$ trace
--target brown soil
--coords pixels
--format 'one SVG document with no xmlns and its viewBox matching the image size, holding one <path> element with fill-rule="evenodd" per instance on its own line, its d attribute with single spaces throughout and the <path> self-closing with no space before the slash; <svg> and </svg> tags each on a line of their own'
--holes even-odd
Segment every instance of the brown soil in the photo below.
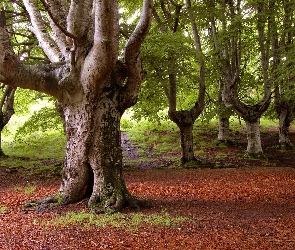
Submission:
<svg viewBox="0 0 295 250">
<path fill-rule="evenodd" d="M 242 159 L 245 148 L 245 138 L 240 134 L 234 146 L 226 148 L 206 148 L 206 155 L 202 155 L 215 169 L 187 169 L 151 168 L 127 169 L 124 173 L 126 182 L 131 193 L 137 197 L 150 201 L 153 206 L 140 210 L 147 215 L 164 211 L 175 217 L 183 216 L 189 218 L 176 226 L 151 226 L 144 224 L 135 229 L 110 227 L 102 228 L 92 226 L 87 228 L 80 225 L 60 226 L 48 225 L 44 226 L 44 221 L 49 221 L 58 215 L 63 215 L 69 211 L 88 211 L 86 200 L 64 207 L 56 207 L 42 213 L 31 210 L 24 210 L 23 205 L 26 201 L 40 198 L 57 192 L 60 182 L 60 177 L 46 179 L 17 171 L 8 171 L 2 167 L 0 171 L 0 249 L 10 250 L 19 249 L 34 249 L 38 250 L 63 249 L 205 249 L 295 249 L 295 156 L 294 151 L 283 152 L 276 149 L 277 136 L 273 130 L 262 135 L 267 159 L 259 160 Z M 32 185 L 37 188 L 33 193 L 27 194 L 21 187 Z M 219 156 L 227 153 L 229 157 L 225 159 Z M 123 213 L 129 214 L 134 211 L 127 209 Z M 216 170 L 216 166 L 223 167 Z M 213 139 L 208 136 L 208 140 Z"/>
</svg>

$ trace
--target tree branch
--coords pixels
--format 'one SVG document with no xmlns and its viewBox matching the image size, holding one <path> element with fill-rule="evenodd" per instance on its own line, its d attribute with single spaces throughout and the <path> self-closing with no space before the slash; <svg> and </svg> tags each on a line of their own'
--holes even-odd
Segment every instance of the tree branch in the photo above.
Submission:
<svg viewBox="0 0 295 250">
<path fill-rule="evenodd" d="M 49 16 L 50 21 L 50 25 L 53 31 L 54 39 L 63 55 L 68 59 L 70 51 L 69 47 L 70 48 L 73 44 L 71 41 L 71 45 L 67 42 L 67 38 L 70 38 L 75 40 L 78 38 L 67 30 L 67 22 L 66 18 L 68 11 L 67 4 L 61 1 L 53 0 L 50 1 L 40 0 L 42 3 Z"/>
<path fill-rule="evenodd" d="M 29 14 L 31 20 L 33 33 L 35 34 L 39 42 L 40 47 L 42 48 L 44 52 L 50 60 L 52 62 L 57 62 L 60 60 L 61 54 L 59 49 L 57 45 L 50 35 L 45 24 L 43 20 L 39 9 L 35 1 L 33 0 L 23 0 L 25 7 Z"/>
<path fill-rule="evenodd" d="M 70 6 L 69 12 L 67 18 L 67 25 L 68 29 L 67 32 L 76 39 L 81 40 L 86 33 L 89 21 L 91 16 L 88 14 L 92 12 L 91 11 L 93 7 L 93 2 L 96 2 L 94 1 L 88 0 L 82 1 L 78 1 L 72 0 Z"/>
<path fill-rule="evenodd" d="M 144 0 L 140 19 L 134 31 L 127 42 L 124 52 L 124 61 L 127 69 L 128 75 L 128 79 L 125 88 L 126 91 L 137 97 L 138 91 L 139 91 L 139 87 L 143 79 L 144 75 L 141 64 L 140 52 L 140 48 L 147 34 L 150 27 L 152 17 L 153 9 L 153 0 Z"/>
<path fill-rule="evenodd" d="M 62 90 L 63 86 L 59 86 L 58 77 L 56 76 L 60 73 L 59 71 L 63 68 L 63 64 L 49 64 L 38 66 L 39 65 L 29 66 L 23 65 L 15 54 L 12 46 L 10 41 L 6 25 L 5 13 L 2 8 L 0 15 L 0 82 L 15 88 L 20 87 L 38 91 L 51 95 L 57 98 L 61 98 L 63 92 Z"/>
<path fill-rule="evenodd" d="M 197 118 L 200 114 L 202 111 L 204 107 L 205 93 L 205 65 L 204 56 L 202 50 L 199 32 L 193 16 L 191 10 L 191 1 L 189 0 L 185 0 L 186 6 L 188 10 L 189 14 L 189 18 L 190 20 L 193 33 L 195 47 L 198 53 L 201 55 L 199 59 L 199 77 L 200 75 L 199 84 L 199 93 L 197 103 L 196 101 L 194 109 L 195 107 L 194 117 Z"/>
<path fill-rule="evenodd" d="M 88 79 L 88 83 L 85 83 L 83 87 L 93 85 L 96 87 L 96 91 L 100 91 L 103 87 L 99 80 L 105 79 L 115 65 L 118 59 L 119 24 L 118 1 L 99 0 L 95 0 L 93 8 L 94 10 L 94 20 L 95 18 L 94 27 L 94 34 L 93 45 L 84 62 L 82 70 L 82 74 L 85 79 Z"/>
</svg>

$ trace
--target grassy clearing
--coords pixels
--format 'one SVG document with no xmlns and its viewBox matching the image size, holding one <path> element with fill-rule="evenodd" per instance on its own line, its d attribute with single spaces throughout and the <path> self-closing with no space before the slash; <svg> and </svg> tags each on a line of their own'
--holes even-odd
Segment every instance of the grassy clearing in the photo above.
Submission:
<svg viewBox="0 0 295 250">
<path fill-rule="evenodd" d="M 52 177 L 60 174 L 64 159 L 66 138 L 61 130 L 52 130 L 44 132 L 36 131 L 17 140 L 14 139 L 14 135 L 17 130 L 17 126 L 24 124 L 21 118 L 18 125 L 15 119 L 14 122 L 9 128 L 10 133 L 5 133 L 3 137 L 2 145 L 4 153 L 11 157 L 1 159 L 1 166 L 8 168 L 21 168 L 33 174 L 42 175 L 46 177 Z M 137 122 L 128 118 L 122 118 L 121 129 L 127 132 L 128 138 L 134 146 L 138 146 L 138 154 L 139 158 L 134 160 L 127 160 L 127 164 L 134 165 L 134 162 L 148 162 L 152 161 L 159 155 L 161 155 L 163 162 L 172 162 L 171 167 L 179 167 L 180 153 L 180 146 L 179 129 L 174 123 L 168 120 L 157 122 L 153 122 L 145 120 Z M 209 133 L 217 138 L 218 129 L 217 127 L 218 123 L 215 119 L 210 122 L 205 124 L 196 121 L 193 132 L 195 144 L 194 150 L 196 155 L 202 156 L 206 155 L 206 148 L 217 148 L 222 146 L 216 145 L 216 141 L 206 141 L 205 135 Z M 230 125 L 232 133 L 238 132 L 245 129 L 245 123 L 237 119 L 232 119 Z M 261 127 L 263 131 L 268 128 L 277 126 L 277 121 L 270 121 L 265 119 L 261 119 Z M 216 158 L 223 159 L 228 156 L 221 153 Z"/>
<path fill-rule="evenodd" d="M 160 213 L 156 213 L 148 215 L 141 213 L 135 213 L 127 214 L 117 213 L 109 215 L 99 215 L 91 213 L 82 212 L 78 213 L 73 212 L 69 212 L 63 216 L 56 216 L 56 218 L 46 223 L 49 225 L 53 225 L 57 227 L 66 226 L 79 225 L 87 228 L 91 226 L 102 228 L 110 227 L 121 228 L 125 228 L 133 231 L 137 229 L 142 226 L 156 226 L 169 227 L 178 228 L 179 224 L 190 219 L 185 217 L 179 216 L 173 216 L 168 213 L 164 211 Z"/>
<path fill-rule="evenodd" d="M 65 153 L 65 145 L 66 141 L 64 135 L 57 131 L 51 131 L 46 133 L 36 132 L 25 137 L 20 140 L 14 141 L 12 137 L 5 137 L 2 144 L 4 153 L 10 157 L 1 159 L 1 166 L 8 168 L 19 168 L 27 171 L 32 174 L 42 175 L 45 177 L 50 177 L 54 176 L 59 175 L 63 164 Z"/>
</svg>

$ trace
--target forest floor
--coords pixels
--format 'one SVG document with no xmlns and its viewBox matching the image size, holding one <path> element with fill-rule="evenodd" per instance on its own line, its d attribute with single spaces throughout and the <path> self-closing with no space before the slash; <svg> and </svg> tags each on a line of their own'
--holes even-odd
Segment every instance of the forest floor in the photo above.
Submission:
<svg viewBox="0 0 295 250">
<path fill-rule="evenodd" d="M 125 167 L 124 176 L 129 190 L 136 197 L 150 201 L 151 206 L 137 211 L 126 209 L 103 226 L 98 224 L 98 220 L 106 220 L 111 215 L 99 215 L 92 217 L 88 214 L 87 200 L 63 207 L 54 207 L 47 211 L 39 212 L 32 209 L 27 210 L 22 207 L 27 201 L 37 199 L 57 192 L 61 180 L 59 176 L 49 178 L 29 174 L 20 169 L 0 165 L 0 250 L 31 249 L 41 250 L 62 249 L 141 249 L 185 249 L 295 249 L 295 151 L 280 151 L 276 146 L 279 137 L 274 129 L 262 133 L 263 146 L 266 157 L 262 160 L 243 158 L 246 147 L 246 135 L 241 132 L 234 134 L 234 145 L 227 147 L 211 147 L 214 136 L 204 132 L 203 139 L 208 140 L 208 145 L 199 159 L 206 161 L 207 168 L 193 168 L 187 169 L 173 168 L 166 155 L 158 154 L 151 149 L 145 149 L 146 156 L 150 157 L 150 161 L 142 161 L 138 155 L 138 149 L 123 134 L 123 147 L 126 161 L 132 159 Z M 291 136 L 294 143 L 294 130 Z"/>
</svg>

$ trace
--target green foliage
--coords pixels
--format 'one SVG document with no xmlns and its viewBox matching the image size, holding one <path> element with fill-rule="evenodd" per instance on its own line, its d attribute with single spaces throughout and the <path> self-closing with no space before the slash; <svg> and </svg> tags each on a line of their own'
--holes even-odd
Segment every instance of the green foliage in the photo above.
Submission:
<svg viewBox="0 0 295 250">
<path fill-rule="evenodd" d="M 171 147 L 175 146 L 175 142 L 178 143 L 178 131 L 177 127 L 173 122 L 169 121 L 162 121 L 159 123 L 152 121 L 144 120 L 144 119 L 134 124 L 131 128 L 127 130 L 128 134 L 128 138 L 133 141 L 142 148 L 148 148 L 151 144 L 157 148 L 161 148 L 165 144 L 167 144 L 167 140 L 171 142 Z M 173 143 L 169 140 L 172 140 L 177 139 Z"/>
<path fill-rule="evenodd" d="M 185 221 L 189 220 L 189 218 L 179 216 L 175 217 L 166 212 L 156 213 L 147 215 L 142 213 L 134 213 L 126 214 L 118 213 L 107 215 L 99 215 L 91 213 L 81 212 L 79 213 L 69 212 L 63 216 L 56 216 L 56 218 L 51 221 L 47 222 L 48 225 L 63 226 L 77 225 L 81 225 L 85 227 L 95 226 L 101 228 L 111 227 L 120 228 L 124 228 L 132 231 L 137 230 L 140 226 L 144 226 L 148 225 L 150 226 L 173 227 L 177 227 L 181 223 Z"/>
<path fill-rule="evenodd" d="M 47 107 L 44 107 L 37 111 L 34 111 L 33 115 L 20 127 L 18 129 L 16 133 L 15 138 L 18 140 L 20 140 L 27 135 L 32 133 L 36 131 L 44 132 L 52 130 L 61 131 L 63 131 L 63 124 L 60 117 L 58 115 L 56 111 L 55 107 L 51 106 Z"/>
<path fill-rule="evenodd" d="M 25 89 L 18 88 L 15 95 L 14 106 L 15 113 L 19 115 L 24 115 L 28 113 L 29 113 L 30 107 L 36 103 L 37 103 L 39 94 L 38 93 L 38 92 Z"/>
</svg>

